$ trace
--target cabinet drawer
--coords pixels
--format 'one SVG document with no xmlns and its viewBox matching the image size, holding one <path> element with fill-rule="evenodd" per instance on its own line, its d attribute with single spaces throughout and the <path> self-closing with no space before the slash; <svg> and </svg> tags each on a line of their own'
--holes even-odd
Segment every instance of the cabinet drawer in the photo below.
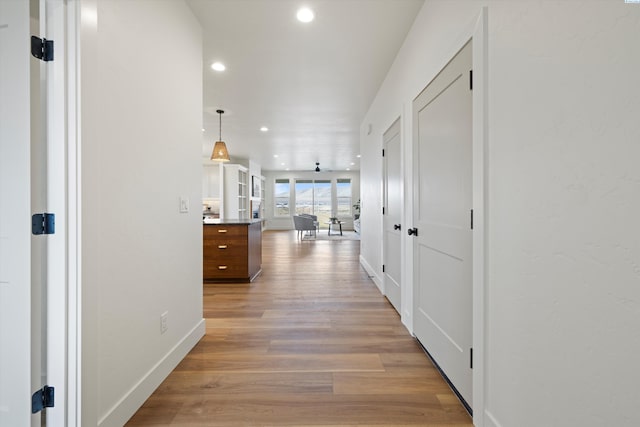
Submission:
<svg viewBox="0 0 640 427">
<path fill-rule="evenodd" d="M 247 225 L 240 226 L 236 225 L 208 225 L 204 227 L 204 232 L 203 234 L 205 238 L 212 238 L 217 239 L 218 237 L 222 238 L 227 237 L 240 237 L 244 236 L 246 239 L 247 233 Z"/>
<path fill-rule="evenodd" d="M 248 249 L 248 245 L 246 241 L 231 239 L 225 239 L 227 240 L 213 241 L 204 241 L 203 248 L 205 257 L 217 256 L 231 253 L 236 254 L 243 253 L 246 255 Z"/>
<path fill-rule="evenodd" d="M 228 262 L 218 261 L 220 262 L 211 262 L 204 266 L 204 279 L 229 278 L 245 278 L 248 276 L 248 272 L 246 263 Z"/>
</svg>

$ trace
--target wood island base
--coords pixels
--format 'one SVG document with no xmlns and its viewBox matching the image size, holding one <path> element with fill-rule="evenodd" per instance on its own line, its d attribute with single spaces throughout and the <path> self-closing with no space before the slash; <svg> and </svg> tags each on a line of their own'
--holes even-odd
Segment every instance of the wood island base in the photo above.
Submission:
<svg viewBox="0 0 640 427">
<path fill-rule="evenodd" d="M 250 282 L 256 278 L 261 272 L 262 245 L 261 220 L 243 220 L 233 221 L 217 220 L 217 222 L 203 224 L 203 282 L 208 283 L 220 283 L 224 282 L 235 283 Z"/>
</svg>

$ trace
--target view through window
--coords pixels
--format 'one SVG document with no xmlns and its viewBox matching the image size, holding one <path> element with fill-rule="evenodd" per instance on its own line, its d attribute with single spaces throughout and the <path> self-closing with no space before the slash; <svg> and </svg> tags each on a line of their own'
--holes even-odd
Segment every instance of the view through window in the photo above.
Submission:
<svg viewBox="0 0 640 427">
<path fill-rule="evenodd" d="M 274 194 L 275 208 L 275 216 L 286 216 L 290 215 L 290 183 L 289 179 L 275 179 L 275 190 Z"/>
<path fill-rule="evenodd" d="M 341 178 L 333 180 L 327 179 L 316 180 L 310 179 L 294 179 L 283 178 L 275 179 L 274 198 L 275 216 L 288 216 L 294 214 L 307 214 L 316 215 L 320 224 L 326 224 L 333 216 L 343 220 L 353 215 L 352 183 L 350 178 Z M 291 195 L 294 196 L 295 203 L 292 209 Z"/>
<path fill-rule="evenodd" d="M 337 209 L 336 209 L 338 217 L 351 216 L 352 214 L 352 196 L 351 179 L 338 179 L 336 184 L 337 196 Z"/>
</svg>

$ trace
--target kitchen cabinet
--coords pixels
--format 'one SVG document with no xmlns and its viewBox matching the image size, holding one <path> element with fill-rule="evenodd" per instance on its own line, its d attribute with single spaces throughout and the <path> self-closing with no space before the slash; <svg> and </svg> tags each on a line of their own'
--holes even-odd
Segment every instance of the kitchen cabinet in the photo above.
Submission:
<svg viewBox="0 0 640 427">
<path fill-rule="evenodd" d="M 235 220 L 242 219 L 249 219 L 249 205 L 248 182 L 248 169 L 242 165 L 232 164 L 227 164 L 222 166 L 224 170 L 224 186 L 223 219 L 231 219 Z"/>
<path fill-rule="evenodd" d="M 216 220 L 213 224 L 203 224 L 203 278 L 205 282 L 250 282 L 261 272 L 262 234 L 261 220 Z"/>
<path fill-rule="evenodd" d="M 220 171 L 220 165 L 216 164 L 211 165 L 207 164 L 203 165 L 202 186 L 202 199 L 220 199 L 221 195 L 220 182 L 221 184 Z"/>
</svg>

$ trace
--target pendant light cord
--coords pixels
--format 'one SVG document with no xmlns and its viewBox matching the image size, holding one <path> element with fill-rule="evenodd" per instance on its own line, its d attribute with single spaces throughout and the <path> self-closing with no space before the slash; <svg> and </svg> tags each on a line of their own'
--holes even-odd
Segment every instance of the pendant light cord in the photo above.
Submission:
<svg viewBox="0 0 640 427">
<path fill-rule="evenodd" d="M 220 109 L 216 111 L 219 115 L 219 141 L 222 141 L 221 134 L 221 117 L 224 112 L 225 111 Z"/>
</svg>

